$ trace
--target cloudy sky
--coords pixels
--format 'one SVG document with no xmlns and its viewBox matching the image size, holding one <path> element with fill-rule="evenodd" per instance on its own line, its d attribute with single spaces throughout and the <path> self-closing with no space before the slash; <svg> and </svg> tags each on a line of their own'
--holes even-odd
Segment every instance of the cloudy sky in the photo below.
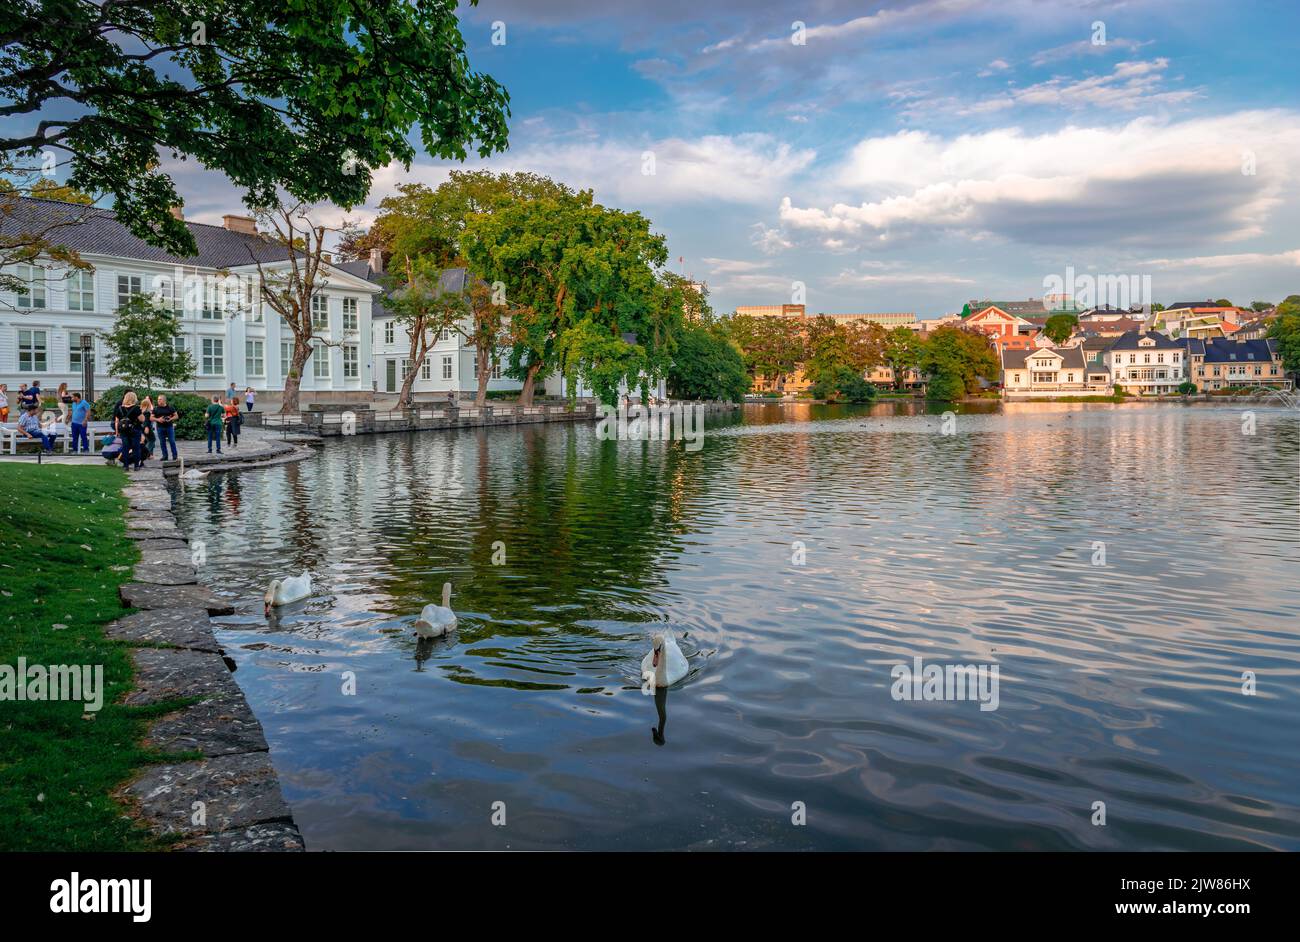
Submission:
<svg viewBox="0 0 1300 942">
<path fill-rule="evenodd" d="M 512 96 L 511 147 L 506 154 L 472 166 L 539 171 L 595 192 L 601 202 L 644 212 L 668 238 L 674 268 L 708 283 L 715 308 L 790 301 L 798 281 L 811 311 L 914 311 L 924 318 L 958 310 L 966 299 L 1039 297 L 1052 274 L 1150 276 L 1154 301 L 1226 296 L 1240 304 L 1300 292 L 1300 114 L 1295 67 L 1300 7 L 1294 0 L 1252 3 L 1028 0 L 924 0 L 772 2 L 765 0 L 485 0 L 461 15 L 473 65 L 503 81 Z M 190 218 L 213 221 L 238 207 L 238 193 L 189 165 L 179 176 Z M 449 165 L 427 160 L 377 173 L 371 206 L 403 179 L 442 181 Z M 504 44 L 492 43 L 496 23 L 504 24 Z M 365 222 L 373 212 L 361 207 L 350 215 Z"/>
</svg>

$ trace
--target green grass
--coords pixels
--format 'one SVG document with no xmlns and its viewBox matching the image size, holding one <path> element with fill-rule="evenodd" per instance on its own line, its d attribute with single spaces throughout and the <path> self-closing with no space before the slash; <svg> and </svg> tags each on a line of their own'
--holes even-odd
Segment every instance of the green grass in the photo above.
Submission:
<svg viewBox="0 0 1300 942">
<path fill-rule="evenodd" d="M 131 688 L 133 672 L 127 645 L 106 639 L 101 627 L 124 614 L 117 587 L 129 579 L 140 552 L 126 536 L 121 491 L 126 476 L 120 468 L 0 463 L 0 491 L 5 497 L 0 523 L 0 663 L 16 668 L 19 656 L 31 664 L 104 665 L 104 706 L 97 714 L 83 713 L 83 703 L 0 700 L 0 851 L 108 851 L 153 849 L 161 847 L 110 794 L 142 765 L 164 758 L 139 746 L 147 719 L 176 708 L 176 704 L 128 708 L 116 703 Z"/>
</svg>

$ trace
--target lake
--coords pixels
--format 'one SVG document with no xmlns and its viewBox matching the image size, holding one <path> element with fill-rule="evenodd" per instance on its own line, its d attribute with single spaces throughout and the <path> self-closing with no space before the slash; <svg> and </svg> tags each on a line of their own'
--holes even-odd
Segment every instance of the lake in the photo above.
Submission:
<svg viewBox="0 0 1300 942">
<path fill-rule="evenodd" d="M 711 424 L 698 452 L 678 442 L 599 441 L 592 426 L 547 425 L 329 440 L 306 462 L 213 476 L 176 494 L 178 524 L 207 550 L 200 577 L 239 607 L 217 630 L 270 744 L 272 758 L 309 849 L 1187 849 L 1300 849 L 1300 413 L 1276 407 L 1184 404 L 974 404 L 955 410 L 883 402 L 872 406 L 748 405 L 735 419 Z M 998 701 L 900 698 L 894 667 L 996 664 Z M 639 662 L 655 632 L 672 631 L 691 664 L 687 679 L 656 697 L 642 693 Z M 449 641 L 416 642 L 411 621 L 451 581 L 460 628 Z M 270 578 L 306 569 L 314 575 L 316 595 L 265 619 L 261 599 Z"/>
</svg>

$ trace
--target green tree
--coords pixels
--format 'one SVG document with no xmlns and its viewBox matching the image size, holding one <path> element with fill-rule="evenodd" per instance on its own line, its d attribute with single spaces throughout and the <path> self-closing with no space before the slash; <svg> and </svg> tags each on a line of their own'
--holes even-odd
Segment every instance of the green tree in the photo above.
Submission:
<svg viewBox="0 0 1300 942">
<path fill-rule="evenodd" d="M 840 366 L 837 371 L 823 373 L 809 389 L 813 398 L 834 402 L 838 401 L 856 403 L 872 401 L 876 395 L 875 387 L 864 379 L 861 372 L 846 366 Z"/>
<path fill-rule="evenodd" d="M 1278 304 L 1276 316 L 1269 326 L 1268 336 L 1276 341 L 1283 360 L 1284 368 L 1292 374 L 1300 372 L 1300 295 L 1291 295 Z"/>
<path fill-rule="evenodd" d="M 1271 309 L 1274 305 L 1270 302 L 1258 301 L 1252 301 L 1250 306 L 1252 310 L 1258 313 Z"/>
<path fill-rule="evenodd" d="M 401 326 L 409 339 L 408 362 L 411 366 L 405 372 L 398 400 L 399 406 L 409 409 L 413 403 L 412 388 L 420 367 L 441 331 L 449 328 L 469 314 L 468 300 L 462 293 L 441 290 L 440 281 L 442 268 L 427 258 L 413 260 L 408 257 L 405 261 L 405 281 L 387 296 L 384 303 L 387 310 L 392 313 L 395 324 Z"/>
<path fill-rule="evenodd" d="M 1215 301 L 1215 306 L 1220 307 L 1235 307 L 1230 300 L 1224 299 L 1219 299 Z"/>
<path fill-rule="evenodd" d="M 895 390 L 901 390 L 905 382 L 907 371 L 919 368 L 923 344 L 917 333 L 907 327 L 896 327 L 887 333 L 881 353 L 884 362 L 892 371 Z"/>
<path fill-rule="evenodd" d="M 732 336 L 742 351 L 751 383 L 760 375 L 773 380 L 779 388 L 784 385 L 785 378 L 804 360 L 805 352 L 804 332 L 798 319 L 783 317 L 757 317 L 749 315 L 732 316 L 729 323 Z"/>
<path fill-rule="evenodd" d="M 273 205 L 281 188 L 296 200 L 352 206 L 365 200 L 373 169 L 397 161 L 409 166 L 416 153 L 409 134 L 417 125 L 424 150 L 437 158 L 464 159 L 474 142 L 481 157 L 506 147 L 508 96 L 499 83 L 470 69 L 453 0 L 296 0 L 290 4 L 265 0 L 18 0 L 9 4 L 0 36 L 0 115 L 6 119 L 0 143 L 0 171 L 38 173 L 45 154 L 65 155 L 69 185 L 88 194 L 112 194 L 116 214 L 136 236 L 179 257 L 196 252 L 191 232 L 168 211 L 181 202 L 171 178 L 160 168 L 159 152 L 186 155 L 222 173 L 247 193 L 249 206 Z"/>
<path fill-rule="evenodd" d="M 681 333 L 667 378 L 670 394 L 676 398 L 732 401 L 741 402 L 750 384 L 741 352 L 730 338 L 728 328 L 722 323 L 706 324 L 687 324 Z"/>
<path fill-rule="evenodd" d="M 1054 343 L 1059 345 L 1069 338 L 1078 322 L 1078 316 L 1072 313 L 1056 313 L 1047 318 L 1044 328 L 1044 332 Z"/>
<path fill-rule="evenodd" d="M 983 335 L 945 324 L 932 332 L 922 346 L 919 358 L 919 370 L 929 376 L 928 395 L 932 398 L 950 400 L 980 390 L 980 378 L 992 382 L 998 377 L 1001 365 L 988 339 Z"/>
<path fill-rule="evenodd" d="M 175 340 L 182 335 L 179 320 L 169 311 L 159 306 L 150 297 L 136 295 L 118 309 L 114 326 L 105 339 L 109 352 L 109 370 L 132 386 L 153 387 L 155 380 L 163 387 L 175 387 L 189 381 L 194 375 L 194 364 L 188 351 L 177 350 Z"/>
</svg>

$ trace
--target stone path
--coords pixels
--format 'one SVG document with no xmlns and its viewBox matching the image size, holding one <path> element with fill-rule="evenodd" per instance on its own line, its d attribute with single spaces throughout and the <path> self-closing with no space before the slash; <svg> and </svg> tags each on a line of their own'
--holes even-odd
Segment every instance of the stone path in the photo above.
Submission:
<svg viewBox="0 0 1300 942">
<path fill-rule="evenodd" d="M 106 636 L 131 644 L 137 687 L 124 701 L 134 706 L 182 698 L 197 702 L 154 720 L 146 736 L 146 743 L 164 753 L 199 753 L 202 758 L 150 766 L 121 790 L 150 829 L 160 835 L 180 835 L 179 849 L 205 851 L 303 851 L 304 844 L 279 785 L 261 725 L 251 711 L 214 634 L 210 616 L 233 613 L 233 606 L 199 583 L 186 538 L 176 525 L 161 469 L 155 467 L 133 472 L 124 493 L 128 497 L 127 535 L 139 545 L 142 557 L 134 572 L 134 581 L 119 588 L 123 604 L 140 610 L 106 626 Z"/>
</svg>

